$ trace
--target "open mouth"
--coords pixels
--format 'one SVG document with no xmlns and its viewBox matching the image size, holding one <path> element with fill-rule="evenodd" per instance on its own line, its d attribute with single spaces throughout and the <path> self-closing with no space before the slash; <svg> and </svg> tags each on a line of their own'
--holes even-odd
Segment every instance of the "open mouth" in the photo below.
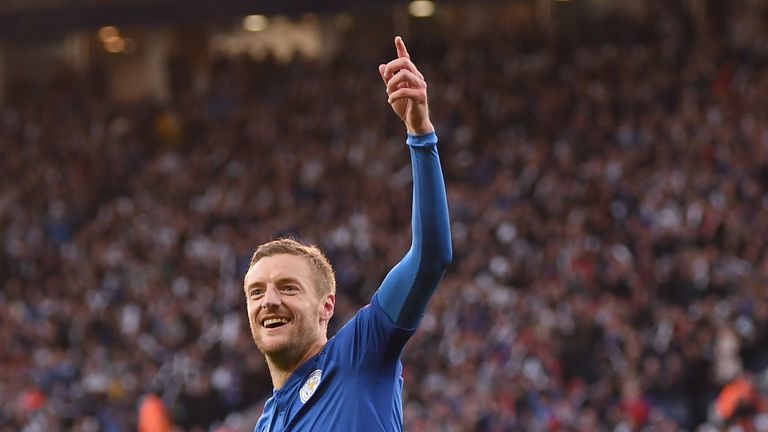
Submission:
<svg viewBox="0 0 768 432">
<path fill-rule="evenodd" d="M 262 320 L 262 326 L 265 328 L 272 329 L 280 327 L 288 323 L 290 321 L 286 318 L 283 318 L 277 317 L 275 318 L 269 318 Z"/>
</svg>

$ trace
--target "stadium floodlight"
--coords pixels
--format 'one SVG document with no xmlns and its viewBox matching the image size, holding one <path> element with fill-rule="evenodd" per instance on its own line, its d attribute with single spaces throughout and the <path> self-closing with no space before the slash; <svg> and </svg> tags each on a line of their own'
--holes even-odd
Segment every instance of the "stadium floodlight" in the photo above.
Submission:
<svg viewBox="0 0 768 432">
<path fill-rule="evenodd" d="M 110 53 L 115 54 L 119 53 L 123 51 L 125 47 L 125 39 L 118 36 L 113 36 L 108 38 L 103 42 L 105 50 Z"/>
<path fill-rule="evenodd" d="M 266 16 L 262 15 L 247 15 L 243 20 L 243 27 L 246 31 L 253 32 L 257 32 L 265 30 L 269 24 L 269 20 Z"/>
<path fill-rule="evenodd" d="M 100 28 L 98 32 L 98 36 L 101 41 L 105 42 L 111 38 L 118 37 L 119 35 L 119 31 L 116 27 L 112 26 L 105 26 Z"/>
<path fill-rule="evenodd" d="M 419 17 L 419 18 L 432 16 L 435 12 L 435 5 L 433 1 L 429 0 L 412 0 L 409 5 L 409 13 L 414 17 Z"/>
</svg>

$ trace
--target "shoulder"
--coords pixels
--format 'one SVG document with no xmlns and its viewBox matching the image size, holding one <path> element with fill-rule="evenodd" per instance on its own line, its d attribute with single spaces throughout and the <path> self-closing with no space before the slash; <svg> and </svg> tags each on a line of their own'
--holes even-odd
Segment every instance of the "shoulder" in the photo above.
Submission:
<svg viewBox="0 0 768 432">
<path fill-rule="evenodd" d="M 352 364 L 358 363 L 364 359 L 373 356 L 392 358 L 398 358 L 403 346 L 416 330 L 399 327 L 388 317 L 374 295 L 370 303 L 362 308 L 328 341 L 328 355 L 338 360 Z"/>
<path fill-rule="evenodd" d="M 380 332 L 389 334 L 398 332 L 403 333 L 413 333 L 416 329 L 410 329 L 397 326 L 388 316 L 379 302 L 376 293 L 370 303 L 359 309 L 356 313 L 337 333 L 333 339 L 344 339 L 365 337 L 369 336 L 369 332 Z"/>
</svg>

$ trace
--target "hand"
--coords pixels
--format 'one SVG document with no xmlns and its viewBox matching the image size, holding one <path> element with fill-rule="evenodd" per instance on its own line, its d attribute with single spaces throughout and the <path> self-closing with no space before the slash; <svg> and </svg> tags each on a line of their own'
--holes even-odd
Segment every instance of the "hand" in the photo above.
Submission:
<svg viewBox="0 0 768 432">
<path fill-rule="evenodd" d="M 420 135 L 435 131 L 429 117 L 427 99 L 427 84 L 422 75 L 411 61 L 405 45 L 401 37 L 397 35 L 395 42 L 398 58 L 386 64 L 381 64 L 378 69 L 387 89 L 388 101 L 394 111 L 404 122 L 410 134 Z"/>
</svg>

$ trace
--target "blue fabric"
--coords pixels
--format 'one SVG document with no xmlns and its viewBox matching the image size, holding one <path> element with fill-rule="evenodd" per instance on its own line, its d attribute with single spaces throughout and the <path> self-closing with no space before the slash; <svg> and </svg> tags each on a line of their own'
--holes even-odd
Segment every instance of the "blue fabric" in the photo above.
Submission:
<svg viewBox="0 0 768 432">
<path fill-rule="evenodd" d="M 273 392 L 273 396 L 266 402 L 263 415 L 257 422 L 254 432 L 311 431 L 315 432 L 334 431 L 403 431 L 402 394 L 403 383 L 401 363 L 399 359 L 405 343 L 412 334 L 414 330 L 399 328 L 385 315 L 375 295 L 370 304 L 363 308 L 329 340 L 320 353 L 306 362 L 296 370 L 282 388 Z M 319 374 L 320 378 L 315 390 L 304 403 L 301 399 L 302 389 L 314 374 Z"/>
<path fill-rule="evenodd" d="M 446 192 L 437 149 L 437 137 L 434 133 L 419 136 L 409 135 L 407 140 L 411 155 L 413 179 L 412 242 L 409 250 L 398 264 L 387 275 L 378 291 L 379 300 L 384 310 L 393 322 L 402 327 L 413 328 L 417 326 L 423 314 L 429 300 L 452 257 L 452 251 Z"/>
<path fill-rule="evenodd" d="M 400 357 L 407 340 L 412 336 L 428 302 L 452 256 L 446 194 L 436 147 L 437 137 L 431 134 L 407 137 L 413 168 L 413 184 L 412 244 L 405 256 L 389 273 L 367 307 L 363 308 L 331 338 L 319 353 L 294 371 L 284 386 L 274 391 L 255 427 L 254 432 L 314 431 L 403 431 L 402 397 L 403 381 Z M 316 383 L 314 392 L 308 391 Z"/>
</svg>

